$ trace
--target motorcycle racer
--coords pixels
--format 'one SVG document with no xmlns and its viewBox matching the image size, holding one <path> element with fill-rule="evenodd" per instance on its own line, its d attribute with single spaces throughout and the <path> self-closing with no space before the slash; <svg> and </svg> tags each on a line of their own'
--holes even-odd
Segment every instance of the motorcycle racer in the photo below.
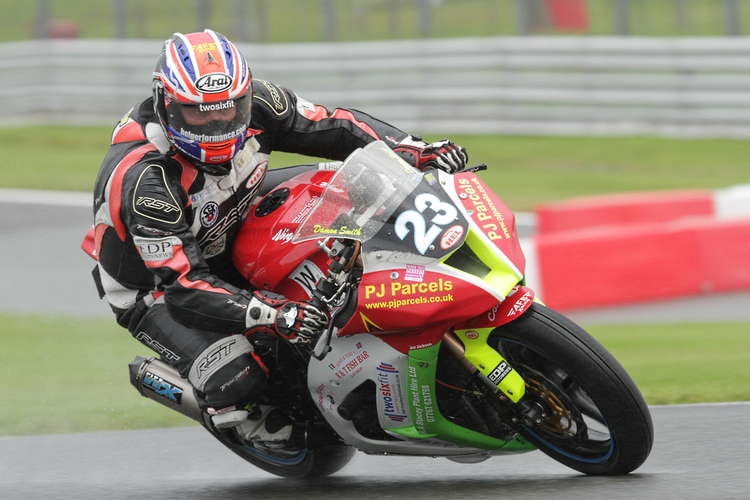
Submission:
<svg viewBox="0 0 750 500">
<path fill-rule="evenodd" d="M 384 140 L 395 152 L 416 168 L 436 167 L 453 173 L 466 165 L 466 150 L 446 140 L 429 144 L 359 110 L 340 108 L 331 111 L 270 82 L 253 78 L 248 64 L 235 45 L 218 32 L 209 30 L 186 34 L 176 33 L 166 41 L 153 74 L 152 96 L 133 107 L 114 128 L 111 145 L 99 171 L 94 190 L 94 251 L 98 261 L 94 276 L 100 295 L 108 300 L 118 322 L 192 383 L 217 427 L 237 427 L 242 437 L 270 442 L 287 440 L 291 427 L 264 405 L 249 412 L 243 404 L 262 401 L 269 369 L 244 334 L 248 331 L 264 331 L 288 337 L 317 334 L 327 325 L 327 314 L 313 303 L 293 301 L 263 290 L 254 290 L 234 269 L 231 259 L 232 244 L 241 223 L 265 179 L 269 154 L 276 150 L 340 160 L 371 141 Z"/>
</svg>

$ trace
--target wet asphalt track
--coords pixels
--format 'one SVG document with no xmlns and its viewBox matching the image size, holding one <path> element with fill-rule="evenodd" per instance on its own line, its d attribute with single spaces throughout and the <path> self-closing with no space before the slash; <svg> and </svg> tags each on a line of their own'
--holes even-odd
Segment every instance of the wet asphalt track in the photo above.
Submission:
<svg viewBox="0 0 750 500">
<path fill-rule="evenodd" d="M 543 498 L 618 499 L 623 498 L 750 499 L 750 404 L 653 408 L 657 439 L 651 457 L 637 473 L 621 478 L 592 478 L 582 476 L 537 453 L 493 459 L 478 465 L 458 465 L 444 459 L 358 456 L 345 470 L 325 481 L 306 485 L 276 478 L 251 466 L 227 452 L 200 428 L 196 428 L 24 437 L 0 437 L 0 500 L 25 499 L 226 498 L 344 498 L 381 499 L 463 498 L 468 499 Z M 77 247 L 90 222 L 89 209 L 72 206 L 43 206 L 0 202 L 0 311 L 56 313 L 92 316 L 110 316 L 105 305 L 97 301 L 88 273 L 92 263 Z M 750 293 L 732 294 L 571 313 L 581 323 L 644 321 L 750 320 Z"/>
<path fill-rule="evenodd" d="M 317 482 L 305 483 L 275 477 L 251 466 L 228 452 L 207 433 L 198 427 L 173 429 L 6 438 L 0 437 L 0 498 L 5 500 L 60 499 L 94 500 L 113 499 L 347 499 L 460 499 L 465 500 L 542 498 L 591 500 L 642 499 L 750 499 L 750 439 L 747 434 L 750 417 L 750 403 L 715 406 L 677 406 L 652 408 L 656 431 L 655 446 L 648 461 L 635 473 L 621 477 L 586 477 L 558 464 L 539 452 L 496 458 L 475 465 L 455 464 L 444 459 L 368 456 L 360 454 L 338 474 Z"/>
</svg>

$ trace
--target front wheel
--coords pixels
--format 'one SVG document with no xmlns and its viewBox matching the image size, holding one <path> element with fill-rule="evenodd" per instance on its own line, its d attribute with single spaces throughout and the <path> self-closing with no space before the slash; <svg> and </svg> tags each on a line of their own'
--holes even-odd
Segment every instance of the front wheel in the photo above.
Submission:
<svg viewBox="0 0 750 500">
<path fill-rule="evenodd" d="M 542 305 L 536 303 L 519 318 L 496 329 L 490 337 L 490 342 L 526 380 L 526 394 L 521 403 L 532 417 L 526 418 L 521 432 L 523 436 L 552 458 L 580 472 L 595 475 L 613 475 L 629 473 L 639 467 L 649 455 L 653 441 L 653 425 L 649 411 L 639 391 L 624 369 L 606 349 L 580 327 L 562 315 Z"/>
</svg>

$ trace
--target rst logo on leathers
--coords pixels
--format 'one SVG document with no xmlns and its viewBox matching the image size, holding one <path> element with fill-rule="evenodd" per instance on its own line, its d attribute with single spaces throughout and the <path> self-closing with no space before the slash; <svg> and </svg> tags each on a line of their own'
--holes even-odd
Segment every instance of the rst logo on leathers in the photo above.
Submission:
<svg viewBox="0 0 750 500">
<path fill-rule="evenodd" d="M 222 73 L 210 73 L 200 78 L 196 83 L 196 88 L 200 91 L 206 93 L 219 93 L 226 90 L 232 86 L 232 77 Z"/>
<path fill-rule="evenodd" d="M 251 344 L 243 335 L 238 334 L 225 338 L 221 339 L 211 345 L 198 355 L 190 369 L 188 379 L 198 391 L 204 391 L 207 382 L 211 376 L 238 357 L 243 356 L 253 351 Z"/>
</svg>

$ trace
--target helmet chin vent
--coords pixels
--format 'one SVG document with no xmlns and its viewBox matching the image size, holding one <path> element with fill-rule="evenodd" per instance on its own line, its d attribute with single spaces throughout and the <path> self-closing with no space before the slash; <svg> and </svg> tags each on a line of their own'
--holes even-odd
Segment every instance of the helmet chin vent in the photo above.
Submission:
<svg viewBox="0 0 750 500">
<path fill-rule="evenodd" d="M 208 151 L 219 152 L 228 148 L 231 148 L 235 141 L 235 139 L 225 141 L 216 143 L 203 143 L 202 148 Z"/>
</svg>

